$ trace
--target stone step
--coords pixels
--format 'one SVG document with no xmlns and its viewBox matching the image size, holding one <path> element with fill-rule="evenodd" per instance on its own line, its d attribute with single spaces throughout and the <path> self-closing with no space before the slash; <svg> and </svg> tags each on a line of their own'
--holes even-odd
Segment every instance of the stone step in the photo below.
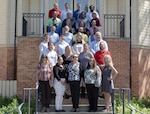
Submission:
<svg viewBox="0 0 150 114">
<path fill-rule="evenodd" d="M 84 98 L 80 98 L 79 101 L 79 108 L 81 112 L 87 112 L 89 108 L 89 103 L 87 98 L 82 99 Z M 68 112 L 70 112 L 72 108 L 72 104 L 71 97 L 69 99 L 65 99 L 64 97 L 63 102 L 63 109 L 67 111 Z M 97 107 L 99 113 L 100 112 L 104 109 L 105 106 L 104 103 L 104 99 L 99 97 L 98 102 L 98 109 Z M 51 99 L 50 104 L 50 108 L 51 112 L 55 112 L 55 106 L 54 102 L 55 104 L 55 99 L 53 99 L 55 98 Z M 42 110 L 41 109 L 41 106 L 39 101 L 39 106 L 38 104 L 39 110 L 38 111 Z"/>
<path fill-rule="evenodd" d="M 89 103 L 87 98 L 80 98 L 79 100 L 79 104 L 88 104 Z M 72 104 L 71 97 L 68 99 L 63 99 L 63 104 Z M 98 104 L 104 104 L 104 99 L 103 98 L 99 98 L 98 100 Z M 51 99 L 50 105 L 51 104 L 52 106 L 55 102 L 55 99 Z"/>
<path fill-rule="evenodd" d="M 79 104 L 79 108 L 80 112 L 88 112 L 89 106 L 89 104 Z M 72 104 L 63 104 L 63 109 L 67 112 L 71 112 L 72 108 Z M 102 111 L 105 107 L 105 105 L 103 104 L 98 104 L 97 110 L 98 112 L 102 112 Z M 55 112 L 55 106 L 56 105 L 52 104 L 50 106 L 50 112 Z M 41 105 L 38 106 L 38 110 L 40 113 L 41 109 Z"/>
</svg>

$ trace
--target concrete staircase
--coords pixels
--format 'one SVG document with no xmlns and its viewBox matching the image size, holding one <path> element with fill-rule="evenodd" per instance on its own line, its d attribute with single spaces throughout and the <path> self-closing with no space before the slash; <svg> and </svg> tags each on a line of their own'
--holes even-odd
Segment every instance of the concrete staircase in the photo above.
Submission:
<svg viewBox="0 0 150 114">
<path fill-rule="evenodd" d="M 39 109 L 38 107 L 39 111 L 38 114 L 71 114 L 69 113 L 76 114 L 112 114 L 112 112 L 109 112 L 105 113 L 107 112 L 102 112 L 102 111 L 104 108 L 104 100 L 103 98 L 99 98 L 98 101 L 98 108 L 97 112 L 88 112 L 88 105 L 89 107 L 88 103 L 88 99 L 86 98 L 80 98 L 79 103 L 79 112 L 71 112 L 72 106 L 71 98 L 65 99 L 64 97 L 63 104 L 63 109 L 67 112 L 55 112 L 55 110 L 54 99 L 51 100 L 50 108 L 50 112 L 40 112 L 41 107 L 39 104 Z"/>
</svg>

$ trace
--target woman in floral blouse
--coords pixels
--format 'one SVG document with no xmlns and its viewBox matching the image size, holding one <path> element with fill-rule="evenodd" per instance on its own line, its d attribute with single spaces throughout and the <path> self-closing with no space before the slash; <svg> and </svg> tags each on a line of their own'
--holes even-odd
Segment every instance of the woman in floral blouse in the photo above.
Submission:
<svg viewBox="0 0 150 114">
<path fill-rule="evenodd" d="M 96 112 L 97 110 L 97 106 L 98 94 L 99 88 L 96 84 L 96 82 L 100 83 L 101 81 L 101 72 L 100 68 L 96 65 L 96 62 L 94 58 L 90 58 L 88 64 L 87 68 L 84 73 L 84 78 L 86 86 L 87 92 L 89 103 L 90 107 L 89 105 L 89 112 Z"/>
</svg>

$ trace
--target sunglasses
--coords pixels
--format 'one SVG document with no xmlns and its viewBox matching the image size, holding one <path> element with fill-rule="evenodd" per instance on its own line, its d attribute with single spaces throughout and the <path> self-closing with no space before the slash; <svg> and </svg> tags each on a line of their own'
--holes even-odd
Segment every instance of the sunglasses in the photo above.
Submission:
<svg viewBox="0 0 150 114">
<path fill-rule="evenodd" d="M 43 58 L 48 58 L 45 56 L 43 56 Z"/>
<path fill-rule="evenodd" d="M 73 56 L 73 58 L 78 58 L 78 56 Z"/>
</svg>

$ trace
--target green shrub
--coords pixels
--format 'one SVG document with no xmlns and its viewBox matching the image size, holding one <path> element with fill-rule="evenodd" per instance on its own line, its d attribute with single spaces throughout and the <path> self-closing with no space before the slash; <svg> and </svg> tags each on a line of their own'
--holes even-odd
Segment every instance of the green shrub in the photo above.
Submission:
<svg viewBox="0 0 150 114">
<path fill-rule="evenodd" d="M 144 113 L 142 114 L 149 114 L 150 112 L 150 97 L 149 97 L 145 99 L 146 98 L 140 99 L 138 99 L 133 97 L 131 100 L 130 104 L 135 108 L 140 111 Z M 116 96 L 115 100 L 114 105 L 115 103 L 115 110 L 116 114 L 121 114 L 122 112 L 123 107 L 122 106 L 122 99 L 119 100 L 119 98 L 118 100 Z M 131 110 L 129 108 L 128 102 L 129 101 L 125 100 L 125 114 L 131 114 Z M 137 112 L 136 112 L 135 114 L 141 114 Z"/>
</svg>

